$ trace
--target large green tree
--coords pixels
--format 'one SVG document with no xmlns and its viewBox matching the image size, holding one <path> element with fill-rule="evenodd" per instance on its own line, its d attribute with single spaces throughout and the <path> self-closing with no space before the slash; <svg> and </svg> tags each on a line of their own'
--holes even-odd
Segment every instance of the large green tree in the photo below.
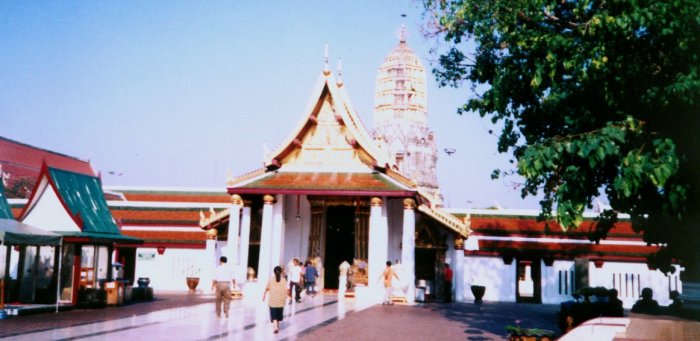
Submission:
<svg viewBox="0 0 700 341">
<path fill-rule="evenodd" d="M 649 244 L 659 245 L 659 251 L 649 259 L 650 264 L 670 272 L 672 262 L 693 266 L 699 258 L 700 202 L 699 197 L 700 129 L 700 0 L 605 1 L 469 0 L 424 0 L 428 33 L 443 39 L 448 44 L 437 51 L 439 63 L 432 72 L 443 86 L 468 86 L 474 91 L 458 113 L 474 112 L 488 117 L 501 128 L 498 151 L 512 153 L 518 173 L 524 177 L 522 196 L 541 194 L 541 219 L 557 222 L 565 230 L 578 228 L 584 211 L 596 197 L 606 197 L 612 209 L 602 211 L 591 237 L 594 241 L 604 238 L 617 221 L 618 213 L 628 213 L 633 226 Z M 493 177 L 503 176 L 497 169 Z"/>
</svg>

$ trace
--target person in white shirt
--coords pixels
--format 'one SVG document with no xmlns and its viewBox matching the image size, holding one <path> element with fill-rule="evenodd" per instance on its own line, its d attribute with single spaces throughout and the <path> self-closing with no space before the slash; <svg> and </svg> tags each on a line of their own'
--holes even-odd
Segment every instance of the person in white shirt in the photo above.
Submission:
<svg viewBox="0 0 700 341">
<path fill-rule="evenodd" d="M 343 260 L 343 261 L 339 266 L 339 273 L 338 296 L 341 297 L 345 297 L 345 293 L 347 289 L 347 280 L 348 272 L 351 267 L 349 263 L 347 261 Z"/>
<path fill-rule="evenodd" d="M 227 262 L 227 257 L 223 256 L 220 259 L 220 265 L 215 269 L 212 284 L 212 290 L 214 290 L 216 299 L 215 304 L 217 318 L 221 316 L 221 307 L 223 301 L 223 310 L 226 317 L 228 318 L 231 298 L 231 292 L 230 288 L 234 281 L 234 273 L 233 268 L 226 264 Z"/>
<path fill-rule="evenodd" d="M 294 293 L 296 302 L 299 303 L 301 302 L 301 295 L 300 297 L 301 289 L 301 275 L 302 271 L 299 260 L 296 258 L 293 259 L 293 264 L 290 268 L 288 274 L 289 287 L 291 292 Z"/>
</svg>

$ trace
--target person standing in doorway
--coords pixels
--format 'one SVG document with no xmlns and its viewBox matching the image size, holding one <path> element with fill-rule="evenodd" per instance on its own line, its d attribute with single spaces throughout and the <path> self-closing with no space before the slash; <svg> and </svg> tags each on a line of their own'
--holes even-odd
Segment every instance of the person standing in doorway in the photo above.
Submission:
<svg viewBox="0 0 700 341">
<path fill-rule="evenodd" d="M 269 280 L 262 298 L 264 303 L 267 293 L 270 292 L 269 302 L 268 303 L 270 311 L 270 319 L 274 329 L 274 333 L 279 333 L 279 324 L 283 319 L 283 312 L 286 299 L 291 296 L 287 286 L 287 281 L 282 276 L 282 269 L 279 265 L 273 269 L 274 277 Z"/>
<path fill-rule="evenodd" d="M 383 273 L 382 276 L 385 288 L 385 297 L 383 305 L 392 305 L 393 303 L 391 300 L 391 295 L 393 291 L 392 278 L 393 277 L 400 281 L 399 278 L 392 268 L 392 262 L 387 260 L 386 264 L 386 268 Z"/>
<path fill-rule="evenodd" d="M 348 262 L 344 260 L 339 266 L 339 274 L 338 293 L 339 297 L 344 297 L 347 289 L 347 280 L 348 272 L 351 266 Z"/>
<path fill-rule="evenodd" d="M 301 302 L 301 275 L 302 271 L 299 260 L 297 258 L 293 258 L 293 263 L 288 272 L 289 288 L 292 293 L 294 293 L 296 302 L 299 303 Z"/>
<path fill-rule="evenodd" d="M 444 287 L 445 303 L 451 303 L 452 301 L 452 288 L 453 272 L 450 268 L 449 264 L 446 263 L 445 266 L 443 273 Z"/>
<path fill-rule="evenodd" d="M 226 264 L 227 262 L 227 257 L 223 256 L 220 259 L 220 263 L 214 272 L 214 277 L 212 283 L 212 289 L 215 293 L 215 309 L 217 317 L 221 317 L 222 304 L 223 302 L 223 312 L 228 319 L 231 297 L 231 292 L 230 288 L 234 281 L 234 273 L 233 268 Z"/>
</svg>

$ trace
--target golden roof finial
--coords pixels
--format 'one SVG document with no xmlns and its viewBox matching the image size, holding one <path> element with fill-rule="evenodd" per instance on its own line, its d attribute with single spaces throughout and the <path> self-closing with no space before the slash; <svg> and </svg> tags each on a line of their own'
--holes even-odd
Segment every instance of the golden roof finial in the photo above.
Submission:
<svg viewBox="0 0 700 341">
<path fill-rule="evenodd" d="M 324 49 L 324 69 L 323 71 L 324 75 L 328 76 L 331 73 L 329 63 L 329 59 L 328 44 L 325 44 Z"/>
<path fill-rule="evenodd" d="M 405 43 L 408 35 L 407 29 L 405 23 L 405 21 L 397 33 L 397 35 L 400 41 L 400 43 Z M 401 16 L 404 20 L 404 22 L 407 15 L 405 14 L 401 14 Z"/>
<path fill-rule="evenodd" d="M 230 186 L 234 184 L 234 178 L 231 171 L 230 167 L 228 167 L 227 171 L 226 184 Z"/>
<path fill-rule="evenodd" d="M 337 78 L 336 83 L 338 87 L 342 87 L 343 86 L 342 73 L 342 59 L 339 58 L 338 61 L 338 65 Z"/>
</svg>

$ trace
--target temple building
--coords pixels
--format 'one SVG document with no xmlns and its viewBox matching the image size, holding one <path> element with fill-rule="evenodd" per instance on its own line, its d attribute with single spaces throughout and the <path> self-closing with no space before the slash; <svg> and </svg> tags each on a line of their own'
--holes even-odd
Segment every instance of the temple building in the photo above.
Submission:
<svg viewBox="0 0 700 341">
<path fill-rule="evenodd" d="M 402 293 L 409 302 L 413 302 L 416 279 L 436 284 L 439 277 L 438 264 L 463 256 L 462 246 L 470 231 L 461 220 L 443 211 L 436 205 L 434 193 L 426 192 L 396 165 L 397 157 L 370 135 L 355 112 L 338 71 L 338 78 L 331 73 L 326 55 L 325 66 L 311 95 L 311 99 L 298 124 L 278 147 L 266 155 L 263 167 L 227 181 L 227 191 L 232 197 L 229 209 L 203 217 L 201 225 L 213 239 L 207 245 L 207 254 L 225 255 L 237 265 L 256 268 L 258 283 L 266 283 L 274 266 L 287 264 L 292 258 L 313 259 L 322 264 L 323 287 L 338 289 L 339 265 L 345 261 L 352 265 L 357 275 L 353 279 L 358 295 L 366 295 L 371 301 L 381 297 L 381 283 L 379 279 L 387 260 L 399 263 Z M 414 126 L 425 128 L 425 111 L 419 107 L 405 113 L 415 118 Z M 250 245 L 259 245 L 254 259 Z M 401 146 L 398 150 L 415 150 L 410 146 Z M 424 97 L 416 96 L 416 102 L 424 102 Z"/>
</svg>

